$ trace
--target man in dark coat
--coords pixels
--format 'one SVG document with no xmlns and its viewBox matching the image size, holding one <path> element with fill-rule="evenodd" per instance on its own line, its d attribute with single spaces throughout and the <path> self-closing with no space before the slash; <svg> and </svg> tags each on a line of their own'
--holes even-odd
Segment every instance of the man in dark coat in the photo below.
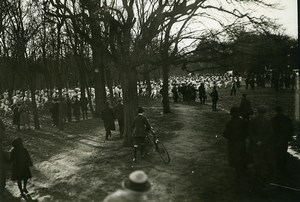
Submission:
<svg viewBox="0 0 300 202">
<path fill-rule="evenodd" d="M 212 107 L 213 111 L 217 111 L 217 103 L 219 99 L 218 92 L 216 88 L 216 85 L 215 87 L 214 85 L 213 90 L 210 94 L 210 95 L 212 99 Z"/>
<path fill-rule="evenodd" d="M 73 114 L 76 120 L 76 121 L 80 121 L 80 100 L 79 102 L 78 97 L 77 95 L 73 97 L 73 101 L 72 106 L 73 110 Z"/>
<path fill-rule="evenodd" d="M 272 123 L 273 131 L 274 151 L 275 157 L 276 167 L 278 174 L 284 171 L 286 164 L 287 156 L 288 142 L 291 140 L 294 133 L 294 129 L 292 121 L 288 116 L 284 115 L 282 106 L 276 106 L 275 110 L 277 114 L 271 119 Z"/>
<path fill-rule="evenodd" d="M 172 90 L 173 95 L 174 103 L 178 103 L 178 98 L 179 98 L 177 86 L 175 84 L 172 89 Z"/>
<path fill-rule="evenodd" d="M 141 107 L 139 107 L 138 110 L 138 115 L 134 118 L 133 127 L 133 131 L 132 136 L 133 140 L 134 154 L 133 162 L 136 162 L 137 160 L 137 150 L 139 146 L 141 149 L 141 155 L 143 159 L 144 157 L 144 149 L 145 139 L 149 130 L 151 129 L 151 127 L 147 119 L 144 115 L 144 109 Z"/>
<path fill-rule="evenodd" d="M 251 101 L 247 99 L 247 94 L 243 94 L 242 97 L 241 102 L 239 108 L 240 114 L 243 118 L 245 120 L 249 121 L 250 117 L 250 115 L 254 114 L 253 113 L 253 110 L 251 106 Z"/>
<path fill-rule="evenodd" d="M 205 104 L 206 98 L 206 90 L 204 84 L 205 83 L 201 83 L 198 89 L 199 93 L 199 99 L 201 104 Z"/>
<path fill-rule="evenodd" d="M 272 143 L 273 131 L 271 121 L 265 117 L 267 109 L 263 106 L 257 108 L 258 116 L 251 120 L 249 127 L 249 133 L 252 145 L 253 161 L 256 174 L 259 180 L 266 181 L 272 179 L 274 176 L 275 169 L 275 165 L 273 153 L 273 141 Z"/>
<path fill-rule="evenodd" d="M 88 99 L 84 96 L 83 95 L 80 99 L 80 104 L 83 117 L 83 120 L 87 119 L 88 115 L 87 116 L 88 106 Z"/>
<path fill-rule="evenodd" d="M 246 135 L 247 133 L 244 120 L 242 120 L 239 116 L 239 108 L 237 107 L 232 107 L 230 113 L 232 117 L 232 118 L 226 125 L 223 135 L 227 140 L 228 138 L 228 152 L 229 164 L 236 169 L 236 173 L 238 178 L 241 177 L 245 170 L 246 166 Z"/>
<path fill-rule="evenodd" d="M 115 116 L 118 121 L 119 128 L 120 134 L 120 138 L 124 137 L 123 136 L 124 130 L 124 107 L 122 103 L 122 99 L 118 99 L 118 103 L 115 108 Z"/>
<path fill-rule="evenodd" d="M 110 107 L 108 102 L 105 103 L 105 108 L 103 109 L 101 113 L 101 117 L 104 123 L 104 125 L 106 132 L 106 138 L 104 139 L 109 140 L 108 137 L 111 137 L 111 130 L 114 131 L 115 129 L 115 122 L 114 124 L 115 116 L 112 108 Z"/>
</svg>

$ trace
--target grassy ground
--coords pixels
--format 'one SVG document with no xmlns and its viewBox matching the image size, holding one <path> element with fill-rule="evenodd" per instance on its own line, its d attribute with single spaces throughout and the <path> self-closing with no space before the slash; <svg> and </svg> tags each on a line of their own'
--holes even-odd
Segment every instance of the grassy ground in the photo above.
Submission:
<svg viewBox="0 0 300 202">
<path fill-rule="evenodd" d="M 26 201 L 102 201 L 105 196 L 121 187 L 120 184 L 133 170 L 142 169 L 149 175 L 152 186 L 152 191 L 149 196 L 151 201 L 171 202 L 226 201 L 230 202 L 235 201 L 299 201 L 300 197 L 299 192 L 268 185 L 262 186 L 254 182 L 251 175 L 242 182 L 236 182 L 233 170 L 228 166 L 226 140 L 220 136 L 230 116 L 226 111 L 233 105 L 239 103 L 243 90 L 233 97 L 229 96 L 229 90 L 220 91 L 220 107 L 226 110 L 212 111 L 210 105 L 190 104 L 171 104 L 172 113 L 165 115 L 161 114 L 162 108 L 159 101 L 142 98 L 139 103 L 146 108 L 146 114 L 149 118 L 152 125 L 159 128 L 161 139 L 169 151 L 172 161 L 167 165 L 163 164 L 157 155 L 149 156 L 145 160 L 139 159 L 138 163 L 131 163 L 132 153 L 131 148 L 123 148 L 116 131 L 113 135 L 112 141 L 104 141 L 105 133 L 102 122 L 99 118 L 67 124 L 63 133 L 51 127 L 48 116 L 43 118 L 43 129 L 36 131 L 32 130 L 17 132 L 13 129 L 9 129 L 6 145 L 15 137 L 22 137 L 25 141 L 25 145 L 33 158 L 34 166 L 32 170 L 33 177 L 30 181 L 29 188 L 30 194 Z M 286 91 L 276 95 L 271 89 L 260 89 L 254 92 L 249 92 L 249 96 L 254 106 L 263 104 L 271 108 L 276 104 L 283 104 L 291 115 L 294 102 L 291 100 L 292 92 Z M 278 184 L 296 188 L 300 188 L 300 161 L 290 156 L 288 163 L 288 170 L 286 175 Z M 9 180 L 7 186 L 6 201 L 25 201 L 20 198 L 16 184 Z"/>
</svg>

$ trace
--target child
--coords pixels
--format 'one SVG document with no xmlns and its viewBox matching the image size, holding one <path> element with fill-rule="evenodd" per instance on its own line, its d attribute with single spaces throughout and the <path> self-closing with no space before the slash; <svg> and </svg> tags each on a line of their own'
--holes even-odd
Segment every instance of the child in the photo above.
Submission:
<svg viewBox="0 0 300 202">
<path fill-rule="evenodd" d="M 28 152 L 23 146 L 22 139 L 20 138 L 16 138 L 12 143 L 13 148 L 11 152 L 12 170 L 12 180 L 17 180 L 17 183 L 22 196 L 24 196 L 24 193 L 28 193 L 28 192 L 26 188 L 28 179 L 32 177 L 29 167 L 33 166 L 32 165 L 32 162 Z M 22 186 L 22 181 L 23 183 L 23 189 Z"/>
</svg>

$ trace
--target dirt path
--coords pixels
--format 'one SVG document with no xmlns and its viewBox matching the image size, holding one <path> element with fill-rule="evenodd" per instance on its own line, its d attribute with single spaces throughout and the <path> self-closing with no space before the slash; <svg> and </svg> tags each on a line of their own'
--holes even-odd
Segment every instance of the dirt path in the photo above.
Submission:
<svg viewBox="0 0 300 202">
<path fill-rule="evenodd" d="M 40 201 L 102 201 L 107 194 L 119 188 L 122 180 L 126 178 L 131 171 L 138 169 L 143 169 L 148 173 L 151 180 L 153 190 L 149 197 L 153 201 L 169 202 L 228 201 L 257 201 L 257 194 L 252 197 L 252 190 L 242 191 L 235 183 L 233 171 L 227 167 L 226 141 L 220 135 L 230 115 L 222 111 L 212 112 L 210 106 L 203 106 L 197 105 L 191 106 L 179 104 L 172 106 L 173 114 L 161 115 L 161 105 L 157 102 L 144 104 L 151 124 L 160 129 L 160 138 L 168 149 L 171 157 L 170 165 L 164 165 L 157 155 L 149 157 L 136 163 L 131 163 L 132 153 L 131 148 L 123 148 L 116 131 L 112 141 L 104 141 L 104 131 L 101 120 L 96 119 L 69 124 L 63 133 L 51 128 L 46 128 L 35 132 L 31 131 L 20 134 L 26 140 L 25 144 L 32 155 L 35 166 L 32 171 L 34 177 L 30 182 L 28 189 L 32 191 L 31 198 Z M 16 184 L 9 181 L 7 187 L 10 193 L 18 200 L 19 194 Z M 286 199 L 287 195 L 283 193 L 282 197 Z"/>
</svg>

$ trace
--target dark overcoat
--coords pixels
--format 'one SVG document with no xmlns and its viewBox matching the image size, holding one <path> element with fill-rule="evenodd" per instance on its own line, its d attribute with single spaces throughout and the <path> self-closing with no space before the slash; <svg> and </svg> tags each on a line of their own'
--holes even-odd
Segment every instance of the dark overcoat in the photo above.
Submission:
<svg viewBox="0 0 300 202">
<path fill-rule="evenodd" d="M 225 129 L 223 133 L 223 136 L 228 139 L 228 154 L 229 162 L 230 166 L 237 168 L 241 168 L 245 166 L 246 164 L 246 139 L 247 131 L 245 122 L 240 118 L 238 117 L 233 117 L 226 125 Z"/>
<path fill-rule="evenodd" d="M 146 117 L 141 114 L 138 114 L 135 118 L 133 124 L 133 132 L 132 137 L 146 137 L 146 136 L 148 132 L 151 128 L 151 127 Z"/>
<path fill-rule="evenodd" d="M 29 166 L 30 167 L 32 166 L 32 162 L 28 152 L 23 146 L 15 148 L 11 151 L 12 170 L 12 180 L 23 180 L 28 179 L 32 177 Z"/>
<path fill-rule="evenodd" d="M 101 115 L 101 117 L 104 123 L 105 129 L 107 131 L 113 130 L 114 132 L 115 128 L 115 122 L 114 124 L 115 117 L 113 109 L 107 106 L 106 108 L 102 110 Z"/>
<path fill-rule="evenodd" d="M 20 110 L 19 106 L 15 105 L 11 108 L 13 108 L 13 125 L 20 125 Z"/>
</svg>

